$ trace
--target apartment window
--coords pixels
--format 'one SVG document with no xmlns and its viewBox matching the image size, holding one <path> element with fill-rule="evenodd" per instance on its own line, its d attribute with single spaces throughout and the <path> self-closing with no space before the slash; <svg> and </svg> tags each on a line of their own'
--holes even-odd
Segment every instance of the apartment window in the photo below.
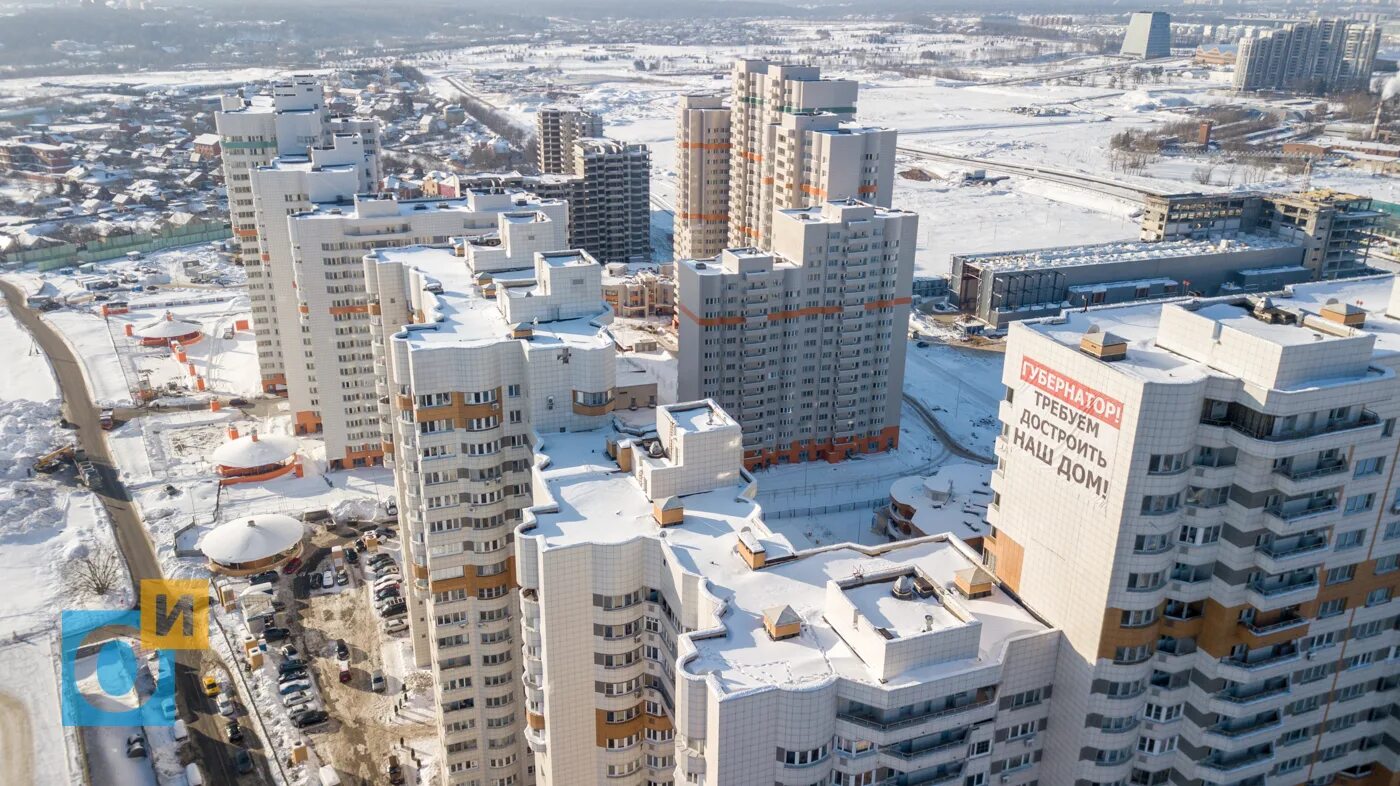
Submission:
<svg viewBox="0 0 1400 786">
<path fill-rule="evenodd" d="M 1154 608 L 1139 610 L 1125 610 L 1121 612 L 1120 621 L 1120 627 L 1142 627 L 1152 624 L 1157 618 L 1157 609 Z"/>
<path fill-rule="evenodd" d="M 1185 525 L 1180 528 L 1178 535 L 1178 542 L 1185 544 L 1203 545 L 1218 542 L 1221 531 L 1220 525 L 1202 527 L 1194 525 Z"/>
<path fill-rule="evenodd" d="M 1354 477 L 1359 478 L 1367 476 L 1380 474 L 1383 470 L 1385 461 L 1385 457 L 1372 457 L 1358 460 L 1357 461 L 1355 467 Z"/>
<path fill-rule="evenodd" d="M 1010 757 L 1001 762 L 1001 770 L 1005 772 L 1025 768 L 1031 766 L 1034 762 L 1033 753 L 1027 752 Z M 1129 755 L 1132 752 L 1128 750 Z"/>
<path fill-rule="evenodd" d="M 1354 564 L 1340 566 L 1327 570 L 1325 574 L 1325 584 L 1332 585 L 1343 583 L 1350 581 L 1354 578 L 1356 565 Z"/>
<path fill-rule="evenodd" d="M 1115 682 L 1108 682 L 1105 693 L 1108 697 L 1115 698 L 1126 698 L 1138 695 L 1144 690 L 1144 682 L 1140 679 L 1138 680 Z"/>
<path fill-rule="evenodd" d="M 1113 662 L 1119 664 L 1131 664 L 1140 663 L 1151 657 L 1153 650 L 1150 644 L 1124 646 L 1116 647 Z"/>
<path fill-rule="evenodd" d="M 1393 540 L 1400 537 L 1400 521 L 1395 521 L 1387 524 L 1383 532 L 1382 540 Z M 1397 496 L 1400 496 L 1400 492 L 1397 492 Z M 1400 500 L 1396 504 L 1400 505 Z"/>
<path fill-rule="evenodd" d="M 1173 735 L 1165 738 L 1139 737 L 1137 745 L 1138 751 L 1150 755 L 1158 755 L 1170 752 L 1176 750 L 1177 746 L 1177 736 Z"/>
<path fill-rule="evenodd" d="M 1005 709 L 1014 709 L 1039 704 L 1042 698 L 1042 689 L 1036 689 L 1015 694 L 1005 699 Z"/>
<path fill-rule="evenodd" d="M 1317 618 L 1325 618 L 1340 615 L 1345 611 L 1346 607 L 1347 599 L 1343 597 L 1341 598 L 1336 598 L 1325 601 L 1319 605 L 1317 613 Z"/>
<path fill-rule="evenodd" d="M 1132 573 L 1128 575 L 1127 587 L 1128 591 L 1150 591 L 1161 588 L 1165 582 L 1165 575 L 1160 571 Z"/>
<path fill-rule="evenodd" d="M 1373 590 L 1367 595 L 1365 605 L 1370 607 L 1387 603 L 1391 600 L 1392 592 L 1389 587 L 1381 587 Z"/>
<path fill-rule="evenodd" d="M 795 751 L 777 748 L 777 760 L 788 766 L 804 766 L 817 763 L 824 760 L 828 754 L 828 745 L 822 745 L 816 748 Z"/>
<path fill-rule="evenodd" d="M 1034 721 L 1029 721 L 1014 725 L 1008 728 L 1006 738 L 1009 739 L 1017 739 L 1034 735 L 1038 730 L 1038 722 Z"/>
<path fill-rule="evenodd" d="M 1149 702 L 1143 709 L 1143 714 L 1144 718 L 1157 722 L 1168 722 L 1173 721 L 1181 717 L 1183 712 L 1183 705 L 1180 703 L 1169 705 L 1161 705 Z"/>
<path fill-rule="evenodd" d="M 1192 486 L 1187 490 L 1187 504 L 1192 507 L 1203 508 L 1217 507 L 1225 504 L 1228 500 L 1230 486 L 1225 486 L 1208 488 Z"/>
<path fill-rule="evenodd" d="M 1350 531 L 1338 533 L 1335 541 L 1334 550 L 1341 551 L 1359 547 L 1363 544 L 1364 536 L 1364 530 L 1352 530 Z"/>
<path fill-rule="evenodd" d="M 991 750 L 991 740 L 982 740 L 973 743 L 969 747 L 967 753 L 968 758 L 976 758 L 989 755 Z"/>
<path fill-rule="evenodd" d="M 1375 499 L 1375 493 L 1366 493 L 1347 497 L 1344 509 L 1344 515 L 1353 515 L 1368 511 L 1373 507 Z"/>
<path fill-rule="evenodd" d="M 1119 749 L 1096 750 L 1094 760 L 1096 764 L 1105 766 L 1114 765 L 1125 762 L 1131 759 L 1133 754 L 1133 748 L 1123 748 Z M 1022 754 L 1023 757 L 1029 754 Z"/>
<path fill-rule="evenodd" d="M 1175 511 L 1179 508 L 1181 499 L 1181 492 L 1168 495 L 1145 495 L 1142 502 L 1141 511 L 1142 515 L 1164 515 Z"/>
<path fill-rule="evenodd" d="M 1391 554 L 1377 559 L 1374 566 L 1374 574 L 1379 575 L 1391 572 L 1397 569 L 1397 559 L 1400 559 L 1400 555 Z"/>
<path fill-rule="evenodd" d="M 1172 544 L 1170 534 L 1155 534 L 1153 535 L 1137 535 L 1134 540 L 1134 552 L 1142 554 L 1153 554 L 1160 553 L 1170 548 Z"/>
<path fill-rule="evenodd" d="M 1149 457 L 1148 468 L 1148 474 L 1173 474 L 1183 471 L 1186 466 L 1187 453 L 1179 453 L 1177 454 L 1154 454 Z"/>
</svg>

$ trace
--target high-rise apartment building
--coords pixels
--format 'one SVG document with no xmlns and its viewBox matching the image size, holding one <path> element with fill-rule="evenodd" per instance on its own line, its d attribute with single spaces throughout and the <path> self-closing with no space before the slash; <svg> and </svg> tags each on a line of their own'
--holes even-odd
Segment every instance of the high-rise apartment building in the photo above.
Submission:
<svg viewBox="0 0 1400 786">
<path fill-rule="evenodd" d="M 976 552 L 947 534 L 870 548 L 849 544 L 801 552 L 765 525 L 754 499 L 754 480 L 743 471 L 740 426 L 711 400 L 660 407 L 654 433 L 631 436 L 611 431 L 545 435 L 534 484 L 537 501 L 525 514 L 516 539 L 524 661 L 524 738 L 534 754 L 537 783 L 555 786 L 606 784 L 1003 784 L 1023 786 L 1040 778 L 1059 637 L 981 569 Z"/>
<path fill-rule="evenodd" d="M 537 161 L 540 172 L 546 174 L 572 174 L 574 170 L 574 143 L 581 139 L 603 137 L 603 128 L 601 115 L 577 107 L 555 105 L 540 108 L 536 116 Z"/>
<path fill-rule="evenodd" d="M 677 189 L 675 210 L 674 245 L 676 259 L 704 259 L 716 256 L 727 244 L 729 221 L 730 112 L 719 96 L 688 95 L 682 97 L 677 121 L 676 142 Z"/>
<path fill-rule="evenodd" d="M 1400 483 L 1396 483 L 1400 306 L 1391 278 L 1299 284 L 1280 295 L 1207 299 L 1069 312 L 1059 319 L 1011 325 L 1003 376 L 1006 390 L 984 549 L 987 567 L 1064 635 L 1045 745 L 1068 755 L 1047 756 L 1040 777 L 1044 784 L 1396 784 L 1400 763 L 1394 744 L 1398 614 L 1392 597 L 1400 586 Z"/>
<path fill-rule="evenodd" d="M 531 761 L 524 743 L 526 705 L 523 694 L 516 563 L 512 532 L 534 500 L 532 474 L 537 436 L 600 427 L 610 413 L 615 369 L 614 344 L 603 323 L 608 313 L 600 297 L 601 266 L 584 252 L 552 250 L 566 239 L 563 225 L 552 212 L 529 205 L 499 216 L 499 241 L 456 241 L 454 246 L 377 249 L 364 257 L 375 362 L 382 365 L 384 443 L 393 467 L 412 586 L 408 589 L 410 630 L 417 665 L 433 673 L 439 719 L 441 784 L 530 784 Z"/>
<path fill-rule="evenodd" d="M 377 248 L 447 242 L 456 236 L 491 237 L 497 232 L 499 215 L 519 212 L 522 204 L 533 204 L 531 211 L 546 211 L 561 228 L 567 220 L 567 204 L 558 200 L 530 203 L 526 194 L 498 189 L 473 189 L 459 199 L 401 201 L 391 196 L 375 197 L 361 167 L 361 136 L 338 133 L 328 148 L 312 148 L 310 156 L 282 155 L 250 172 L 259 255 L 272 292 L 266 311 L 256 315 L 273 338 L 283 370 L 281 377 L 297 433 L 322 437 L 327 464 L 334 469 L 378 464 L 383 460 L 374 367 L 370 346 L 369 314 L 361 263 L 364 253 Z M 550 247 L 565 247 L 562 237 Z"/>
<path fill-rule="evenodd" d="M 822 79 L 817 67 L 784 65 L 762 60 L 738 60 L 734 67 L 730 109 L 729 216 L 729 246 L 771 249 L 774 209 L 804 208 L 828 200 L 854 198 L 888 208 L 892 197 L 896 133 L 892 130 L 846 125 L 854 117 L 858 84 L 852 80 Z M 712 179 L 708 169 L 692 169 L 692 178 Z M 680 191 L 694 191 L 694 182 L 681 181 Z"/>
<path fill-rule="evenodd" d="M 1314 19 L 1294 23 L 1242 39 L 1239 44 L 1233 83 L 1236 90 L 1282 90 L 1308 92 L 1334 92 L 1368 89 L 1381 37 L 1380 27 L 1367 22 L 1339 19 Z"/>
<path fill-rule="evenodd" d="M 354 176 L 361 186 L 378 182 L 379 174 L 377 121 L 328 116 L 320 80 L 312 76 L 297 76 L 271 85 L 267 93 L 249 97 L 223 96 L 215 119 L 222 152 L 222 162 L 230 219 L 239 249 L 239 259 L 247 271 L 249 295 L 263 391 L 285 393 L 287 372 L 277 318 L 278 298 L 286 300 L 291 271 L 273 271 L 259 250 L 258 226 L 251 180 L 253 170 L 280 156 L 308 158 L 312 148 L 334 147 L 336 138 L 358 135 L 359 160 L 343 164 L 360 170 Z"/>
<path fill-rule="evenodd" d="M 678 398 L 713 398 L 743 424 L 744 463 L 749 467 L 821 459 L 834 461 L 859 453 L 896 448 L 918 215 L 848 200 L 825 202 L 816 207 L 775 211 L 772 252 L 729 248 L 712 260 L 684 260 L 677 263 L 679 367 Z"/>
<path fill-rule="evenodd" d="M 1169 13 L 1160 11 L 1140 11 L 1132 13 L 1119 54 L 1147 59 L 1171 57 L 1171 17 Z"/>
<path fill-rule="evenodd" d="M 601 263 L 651 261 L 650 224 L 650 151 L 647 146 L 600 138 L 582 138 L 573 143 L 574 174 L 582 178 L 582 187 L 570 208 L 571 237 L 576 247 L 586 250 Z"/>
</svg>

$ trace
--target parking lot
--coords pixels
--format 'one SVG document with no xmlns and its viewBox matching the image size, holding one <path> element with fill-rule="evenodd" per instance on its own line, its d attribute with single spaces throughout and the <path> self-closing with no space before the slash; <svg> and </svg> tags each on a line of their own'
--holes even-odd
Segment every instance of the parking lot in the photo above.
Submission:
<svg viewBox="0 0 1400 786">
<path fill-rule="evenodd" d="M 400 570 L 398 543 L 394 536 L 367 545 L 360 532 L 374 532 L 372 525 L 355 529 L 331 526 L 314 528 L 301 563 L 292 575 L 279 574 L 273 583 L 275 602 L 247 624 L 247 634 L 263 657 L 263 664 L 249 673 L 255 704 L 283 761 L 300 739 L 310 741 L 310 767 L 331 766 L 344 783 L 388 783 L 387 764 L 392 755 L 402 764 L 405 783 L 416 783 L 413 753 L 406 747 L 436 734 L 423 700 L 432 694 L 430 675 L 414 669 L 403 613 L 393 609 Z M 389 616 L 383 619 L 374 606 L 378 592 Z M 259 608 L 257 598 L 243 601 L 245 608 Z M 324 710 L 324 721 L 315 711 Z"/>
</svg>

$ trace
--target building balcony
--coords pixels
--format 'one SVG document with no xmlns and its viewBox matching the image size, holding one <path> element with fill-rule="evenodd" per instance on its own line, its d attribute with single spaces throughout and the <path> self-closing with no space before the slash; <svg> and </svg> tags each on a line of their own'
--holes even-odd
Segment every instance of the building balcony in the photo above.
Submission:
<svg viewBox="0 0 1400 786">
<path fill-rule="evenodd" d="M 1222 722 L 1204 729 L 1205 734 L 1225 738 L 1229 740 L 1237 740 L 1267 731 L 1279 728 L 1282 724 L 1281 717 L 1276 713 L 1258 715 L 1244 721 Z"/>
<path fill-rule="evenodd" d="M 1303 504 L 1293 505 L 1285 504 L 1264 509 L 1264 522 L 1272 531 L 1287 533 L 1294 532 L 1303 524 L 1319 525 L 1323 519 L 1338 512 L 1340 508 L 1337 498 L 1322 500 L 1310 500 Z"/>
<path fill-rule="evenodd" d="M 1223 773 L 1237 773 L 1259 765 L 1272 765 L 1274 757 L 1272 747 L 1263 747 L 1240 754 L 1229 756 L 1221 756 L 1213 754 L 1201 760 L 1198 764 L 1201 768 Z"/>
<path fill-rule="evenodd" d="M 994 705 L 994 699 L 988 698 L 965 704 L 904 718 L 888 720 L 882 720 L 848 712 L 837 712 L 837 718 L 866 728 L 881 731 L 905 729 Z"/>
<path fill-rule="evenodd" d="M 1307 560 L 1328 549 L 1328 538 L 1324 535 L 1309 535 L 1300 537 L 1280 539 L 1256 547 L 1255 563 L 1260 569 L 1272 574 L 1284 573 L 1297 568 Z"/>
<path fill-rule="evenodd" d="M 1236 686 L 1210 695 L 1212 699 L 1217 700 L 1233 707 L 1244 706 L 1286 695 L 1290 692 L 1290 688 L 1286 681 L 1280 680 L 1276 682 L 1267 682 L 1257 687 L 1246 687 Z"/>
</svg>

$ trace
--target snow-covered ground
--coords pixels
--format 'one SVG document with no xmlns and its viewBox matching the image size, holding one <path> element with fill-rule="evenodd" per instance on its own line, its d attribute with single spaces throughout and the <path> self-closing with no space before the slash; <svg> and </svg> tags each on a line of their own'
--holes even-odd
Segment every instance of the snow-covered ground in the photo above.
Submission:
<svg viewBox="0 0 1400 786">
<path fill-rule="evenodd" d="M 115 588 L 104 597 L 81 596 L 64 578 L 76 558 L 103 552 L 115 553 L 116 546 L 107 516 L 96 496 L 75 484 L 70 473 L 45 475 L 32 472 L 33 459 L 71 441 L 73 435 L 58 427 L 57 387 L 45 357 L 35 353 L 32 340 L 7 311 L 0 312 L 0 367 L 6 371 L 0 381 L 0 548 L 5 556 L 0 568 L 0 688 L 0 750 L 16 758 L 6 762 L 6 772 L 24 778 L 26 772 L 44 775 L 33 782 L 56 783 L 81 782 L 82 774 L 75 761 L 75 737 L 60 722 L 58 708 L 57 652 L 58 619 L 62 609 L 127 607 L 133 601 L 124 567 L 115 573 Z"/>
</svg>

